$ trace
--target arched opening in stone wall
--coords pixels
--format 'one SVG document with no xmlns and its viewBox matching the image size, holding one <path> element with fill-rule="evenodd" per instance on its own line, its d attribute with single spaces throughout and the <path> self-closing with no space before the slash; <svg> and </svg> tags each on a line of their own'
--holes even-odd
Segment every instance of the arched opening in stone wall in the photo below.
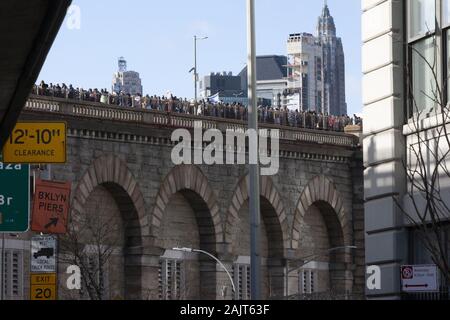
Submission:
<svg viewBox="0 0 450 320">
<path fill-rule="evenodd" d="M 216 299 L 216 263 L 207 256 L 196 253 L 185 253 L 172 250 L 176 248 L 190 248 L 203 250 L 216 255 L 216 240 L 215 229 L 210 210 L 202 197 L 195 192 L 187 189 L 183 189 L 171 195 L 162 217 L 160 235 L 157 246 L 164 249 L 164 254 L 161 258 L 159 272 L 159 295 L 162 300 L 189 300 Z"/>
<path fill-rule="evenodd" d="M 138 298 L 141 294 L 141 272 L 139 267 L 133 267 L 131 252 L 134 248 L 141 246 L 141 232 L 139 220 L 133 201 L 126 191 L 116 183 L 109 182 L 98 185 L 90 192 L 81 209 L 72 211 L 70 219 L 68 234 L 61 238 L 61 250 L 64 257 L 62 262 L 76 262 L 81 267 L 82 275 L 82 290 L 77 293 L 78 297 L 69 297 L 73 299 L 92 299 L 115 300 Z"/>
<path fill-rule="evenodd" d="M 306 211 L 300 229 L 299 249 L 297 251 L 297 258 L 301 268 L 297 271 L 298 279 L 297 287 L 300 295 L 312 295 L 317 297 L 332 298 L 345 293 L 345 256 L 346 252 L 343 232 L 337 214 L 331 206 L 331 205 L 324 201 L 315 201 Z"/>
<path fill-rule="evenodd" d="M 275 208 L 271 204 L 265 197 L 261 196 L 261 242 L 262 272 L 261 276 L 262 280 L 261 287 L 263 300 L 282 295 L 283 289 L 283 234 Z M 232 231 L 233 236 L 232 243 L 232 249 L 233 255 L 237 257 L 234 262 L 233 271 L 233 276 L 237 289 L 236 300 L 250 300 L 250 242 L 251 226 L 249 208 L 249 202 L 247 199 L 238 211 L 238 220 L 233 222 Z"/>
</svg>

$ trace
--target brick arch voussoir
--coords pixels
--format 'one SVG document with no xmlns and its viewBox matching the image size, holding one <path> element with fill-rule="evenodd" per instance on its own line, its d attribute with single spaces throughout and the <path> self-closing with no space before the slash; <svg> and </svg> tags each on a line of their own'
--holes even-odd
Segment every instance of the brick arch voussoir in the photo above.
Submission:
<svg viewBox="0 0 450 320">
<path fill-rule="evenodd" d="M 151 219 L 151 235 L 156 238 L 161 237 L 161 225 L 164 213 L 169 204 L 171 197 L 178 192 L 185 190 L 189 190 L 196 193 L 205 203 L 211 215 L 211 219 L 213 223 L 216 242 L 218 244 L 223 242 L 223 225 L 216 194 L 213 190 L 207 178 L 197 166 L 189 165 L 180 165 L 173 168 L 165 178 L 161 185 L 160 189 L 156 198 L 156 202 Z"/>
<path fill-rule="evenodd" d="M 284 206 L 281 195 L 277 188 L 270 177 L 262 176 L 260 183 L 260 195 L 270 202 L 276 213 L 282 231 L 283 243 L 284 248 L 289 248 L 289 230 L 290 230 Z M 233 194 L 231 204 L 227 212 L 225 230 L 225 243 L 232 245 L 233 240 L 233 226 L 239 219 L 239 212 L 244 204 L 249 198 L 249 174 L 240 180 L 237 185 Z"/>
<path fill-rule="evenodd" d="M 74 193 L 71 209 L 71 214 L 75 214 L 82 211 L 91 193 L 99 186 L 110 183 L 121 187 L 131 200 L 137 215 L 134 219 L 138 220 L 141 236 L 149 235 L 148 229 L 149 225 L 147 221 L 147 217 L 145 207 L 145 201 L 143 195 L 139 186 L 133 175 L 125 163 L 119 158 L 112 155 L 108 155 L 95 159 L 79 181 Z"/>
<path fill-rule="evenodd" d="M 352 241 L 352 233 L 351 220 L 348 216 L 348 212 L 345 209 L 342 196 L 335 186 L 335 184 L 328 177 L 321 175 L 323 176 L 317 176 L 310 181 L 303 191 L 300 197 L 297 205 L 291 232 L 291 238 L 292 240 L 291 245 L 292 249 L 298 249 L 299 245 L 301 224 L 304 222 L 304 218 L 309 208 L 316 202 L 321 201 L 328 203 L 334 210 L 338 219 L 343 236 L 344 245 L 351 245 Z"/>
</svg>

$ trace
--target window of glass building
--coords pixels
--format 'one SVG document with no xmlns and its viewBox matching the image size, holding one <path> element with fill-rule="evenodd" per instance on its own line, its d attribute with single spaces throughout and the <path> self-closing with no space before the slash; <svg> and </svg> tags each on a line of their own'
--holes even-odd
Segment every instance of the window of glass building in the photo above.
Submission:
<svg viewBox="0 0 450 320">
<path fill-rule="evenodd" d="M 409 24 L 409 35 L 410 39 L 418 37 L 434 32 L 435 28 L 435 20 L 436 4 L 435 0 L 409 0 L 410 5 L 409 12 L 410 17 Z"/>
<path fill-rule="evenodd" d="M 411 45 L 411 64 L 412 84 L 411 101 L 414 112 L 419 112 L 431 108 L 439 100 L 437 88 L 436 69 L 436 42 L 435 37 L 428 37 Z"/>
<path fill-rule="evenodd" d="M 409 115 L 426 114 L 435 109 L 437 105 L 442 102 L 438 88 L 443 88 L 440 77 L 439 67 L 443 65 L 438 52 L 443 52 L 441 49 L 440 39 L 437 35 L 436 28 L 441 28 L 441 12 L 438 12 L 437 8 L 445 7 L 443 2 L 447 3 L 450 0 L 409 0 L 407 9 L 408 15 L 408 59 L 410 72 L 408 78 Z"/>
<path fill-rule="evenodd" d="M 450 24 L 450 0 L 443 0 L 443 11 L 442 13 L 443 17 L 442 18 L 444 27 L 445 26 L 449 26 Z"/>
</svg>

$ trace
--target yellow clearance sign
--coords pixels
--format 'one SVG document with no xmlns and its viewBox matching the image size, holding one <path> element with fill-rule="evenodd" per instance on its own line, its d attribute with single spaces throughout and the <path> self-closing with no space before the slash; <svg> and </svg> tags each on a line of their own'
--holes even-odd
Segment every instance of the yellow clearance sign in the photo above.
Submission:
<svg viewBox="0 0 450 320">
<path fill-rule="evenodd" d="M 57 299 L 57 295 L 56 274 L 31 274 L 31 290 L 30 294 L 31 300 L 43 301 L 47 300 L 49 301 Z"/>
<path fill-rule="evenodd" d="M 61 164 L 66 163 L 66 151 L 67 127 L 66 123 L 48 122 L 19 122 L 11 134 L 3 149 L 3 159 L 5 163 L 18 164 Z"/>
</svg>

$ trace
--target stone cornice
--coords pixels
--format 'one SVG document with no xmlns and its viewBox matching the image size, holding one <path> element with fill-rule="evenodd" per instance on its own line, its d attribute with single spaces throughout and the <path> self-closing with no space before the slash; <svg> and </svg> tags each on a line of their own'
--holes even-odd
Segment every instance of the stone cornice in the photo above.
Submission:
<svg viewBox="0 0 450 320">
<path fill-rule="evenodd" d="M 167 133 L 167 129 L 178 128 L 184 128 L 192 130 L 196 121 L 202 121 L 203 129 L 233 130 L 242 131 L 246 129 L 246 122 L 226 119 L 178 114 L 169 114 L 162 112 L 139 109 L 129 109 L 96 103 L 37 96 L 30 96 L 22 115 L 40 118 L 45 118 L 50 115 L 54 115 L 60 120 L 69 119 L 74 123 L 69 125 L 68 136 L 74 138 L 101 140 L 143 144 L 170 146 L 174 145 Z M 280 130 L 280 157 L 285 158 L 293 158 L 313 161 L 346 162 L 353 156 L 355 150 L 360 150 L 356 136 L 343 133 L 327 132 L 263 124 L 259 128 L 271 130 Z M 94 125 L 86 125 L 93 121 L 98 121 L 102 123 L 101 127 Z M 119 124 L 111 128 L 106 124 L 110 122 Z M 84 124 L 83 119 L 89 120 Z M 127 124 L 134 124 L 129 128 Z"/>
</svg>

